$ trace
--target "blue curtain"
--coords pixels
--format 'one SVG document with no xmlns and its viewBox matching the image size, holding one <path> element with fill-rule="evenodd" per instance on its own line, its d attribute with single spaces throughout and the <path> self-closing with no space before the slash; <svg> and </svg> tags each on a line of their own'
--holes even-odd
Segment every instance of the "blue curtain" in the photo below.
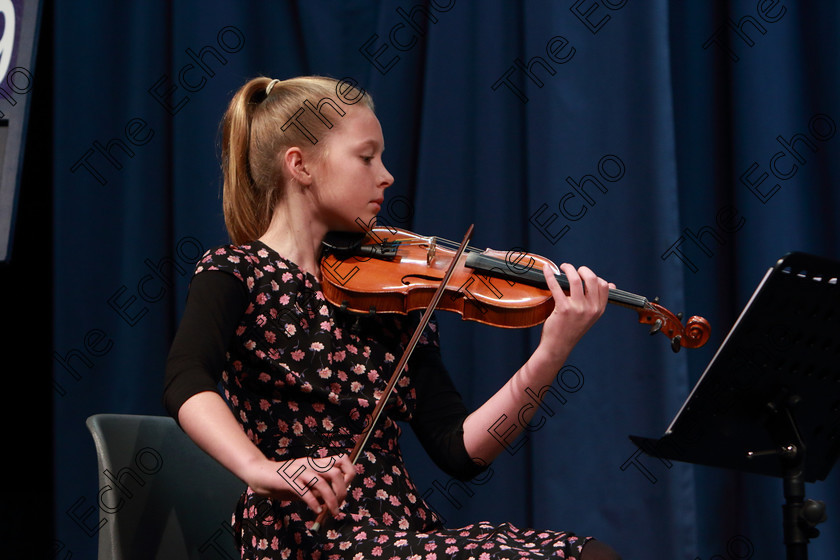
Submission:
<svg viewBox="0 0 840 560">
<path fill-rule="evenodd" d="M 556 261 L 588 266 L 623 289 L 653 298 L 672 310 L 705 316 L 713 326 L 710 342 L 701 349 L 672 353 L 664 336 L 649 337 L 634 312 L 612 305 L 558 374 L 537 428 L 518 438 L 481 479 L 458 484 L 433 467 L 407 429 L 404 443 L 410 468 L 427 501 L 453 526 L 482 519 L 592 534 L 611 544 L 627 558 L 783 558 L 780 479 L 648 458 L 627 437 L 662 435 L 766 270 L 793 249 L 840 259 L 838 160 L 840 9 L 834 2 L 733 1 L 720 3 L 610 0 L 483 2 L 463 0 L 266 2 L 58 1 L 49 13 L 55 65 L 38 69 L 53 82 L 53 273 L 54 551 L 58 558 L 93 558 L 99 521 L 95 451 L 83 420 L 98 412 L 164 414 L 160 402 L 164 361 L 180 315 L 193 265 L 203 250 L 227 242 L 221 214 L 218 123 L 232 93 L 250 77 L 321 74 L 357 80 L 374 98 L 387 143 L 386 162 L 396 179 L 383 208 L 383 220 L 399 227 L 456 240 L 474 223 L 473 245 L 503 250 L 521 247 Z M 469 405 L 482 403 L 522 364 L 538 341 L 539 331 L 495 329 L 441 314 L 444 359 Z M 838 558 L 840 490 L 834 473 L 825 481 L 808 485 L 808 496 L 828 502 L 830 519 L 809 549 L 816 560 Z"/>
</svg>

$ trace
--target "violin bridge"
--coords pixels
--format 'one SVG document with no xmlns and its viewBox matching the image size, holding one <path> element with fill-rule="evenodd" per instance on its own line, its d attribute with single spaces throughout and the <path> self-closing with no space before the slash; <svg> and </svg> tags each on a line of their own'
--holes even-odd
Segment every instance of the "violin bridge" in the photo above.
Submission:
<svg viewBox="0 0 840 560">
<path fill-rule="evenodd" d="M 431 265 L 432 261 L 434 260 L 436 245 L 436 237 L 431 237 L 429 241 L 429 245 L 427 251 L 427 265 Z"/>
</svg>

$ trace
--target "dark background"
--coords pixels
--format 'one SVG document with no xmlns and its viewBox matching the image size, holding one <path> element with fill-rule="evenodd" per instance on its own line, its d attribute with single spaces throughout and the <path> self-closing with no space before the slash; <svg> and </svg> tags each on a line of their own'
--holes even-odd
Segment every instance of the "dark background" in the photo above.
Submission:
<svg viewBox="0 0 840 560">
<path fill-rule="evenodd" d="M 781 558 L 781 482 L 774 478 L 639 457 L 627 435 L 661 435 L 768 268 L 787 251 L 799 250 L 838 260 L 838 152 L 838 6 L 833 2 L 667 2 L 663 1 L 417 2 L 45 2 L 42 17 L 13 259 L 0 268 L 3 295 L 8 489 L 4 495 L 3 530 L 11 557 L 93 558 L 97 547 L 78 515 L 94 507 L 88 526 L 98 521 L 96 460 L 84 419 L 97 412 L 163 414 L 160 402 L 163 363 L 182 308 L 190 271 L 198 252 L 226 242 L 219 195 L 218 122 L 232 93 L 250 77 L 319 74 L 354 78 L 373 95 L 386 140 L 385 162 L 396 178 L 382 211 L 392 224 L 456 240 L 474 222 L 473 245 L 503 249 L 523 247 L 556 261 L 589 266 L 622 289 L 655 297 L 671 310 L 706 316 L 714 331 L 706 347 L 673 355 L 664 336 L 648 337 L 632 311 L 612 306 L 568 360 L 578 374 L 559 376 L 554 386 L 565 398 L 539 428 L 497 460 L 486 481 L 457 488 L 428 462 L 407 431 L 405 450 L 418 485 L 451 526 L 485 519 L 592 534 L 614 545 L 627 558 Z M 467 402 L 477 406 L 525 361 L 540 332 L 493 329 L 441 314 L 444 358 Z M 828 501 L 830 519 L 811 546 L 812 559 L 838 557 L 837 483 L 835 474 L 808 487 L 808 496 Z M 101 181 L 77 162 L 115 138 L 131 151 L 112 150 L 119 169 L 96 151 L 88 159 Z M 417 31 L 400 15 L 425 6 L 437 21 L 417 17 Z M 209 70 L 188 67 L 207 46 L 223 58 L 203 58 Z M 515 66 L 515 60 L 532 66 L 534 81 Z M 493 86 L 509 72 L 518 95 L 507 85 Z M 678 242 L 686 262 L 667 255 Z M 172 85 L 178 86 L 168 101 L 156 96 Z"/>
</svg>

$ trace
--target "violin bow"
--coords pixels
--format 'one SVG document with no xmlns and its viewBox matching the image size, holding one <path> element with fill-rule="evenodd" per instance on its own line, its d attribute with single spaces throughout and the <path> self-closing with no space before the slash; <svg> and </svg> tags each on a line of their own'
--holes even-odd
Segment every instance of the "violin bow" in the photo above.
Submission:
<svg viewBox="0 0 840 560">
<path fill-rule="evenodd" d="M 442 280 L 432 298 L 404 351 L 385 389 L 376 404 L 367 428 L 357 441 L 349 457 L 354 466 L 360 454 L 367 442 L 373 429 L 379 418 L 414 349 L 429 321 L 442 296 L 456 266 L 461 256 L 465 251 L 472 236 L 474 225 L 470 225 Z M 314 533 L 319 531 L 330 511 L 324 506 L 310 529 Z"/>
</svg>

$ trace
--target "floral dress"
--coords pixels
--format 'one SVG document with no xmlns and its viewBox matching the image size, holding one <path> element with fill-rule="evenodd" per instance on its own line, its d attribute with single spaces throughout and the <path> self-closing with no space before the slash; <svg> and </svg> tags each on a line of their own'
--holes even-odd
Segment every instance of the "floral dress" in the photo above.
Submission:
<svg viewBox="0 0 840 560">
<path fill-rule="evenodd" d="M 307 491 L 306 482 L 330 466 L 333 456 L 350 452 L 359 436 L 370 429 L 370 437 L 356 463 L 356 473 L 338 517 L 330 516 L 317 533 L 310 530 L 316 516 L 302 500 L 280 501 L 257 496 L 249 487 L 243 494 L 232 518 L 243 559 L 466 559 L 578 558 L 586 539 L 567 532 L 526 530 L 507 524 L 476 523 L 459 529 L 445 529 L 436 513 L 425 503 L 408 473 L 398 443 L 401 430 L 398 421 L 410 423 L 424 447 L 439 466 L 457 478 L 469 479 L 483 470 L 470 460 L 463 445 L 462 421 L 468 414 L 440 360 L 437 326 L 433 320 L 425 330 L 379 421 L 371 428 L 369 419 L 418 320 L 414 315 L 351 315 L 326 301 L 317 279 L 260 242 L 236 247 L 227 246 L 209 251 L 198 264 L 193 282 L 210 271 L 220 271 L 237 280 L 245 306 L 225 353 L 221 382 L 227 400 L 245 432 L 267 457 L 279 461 L 310 456 L 311 461 L 294 463 L 297 470 L 278 468 L 278 474 L 301 492 Z"/>
</svg>

